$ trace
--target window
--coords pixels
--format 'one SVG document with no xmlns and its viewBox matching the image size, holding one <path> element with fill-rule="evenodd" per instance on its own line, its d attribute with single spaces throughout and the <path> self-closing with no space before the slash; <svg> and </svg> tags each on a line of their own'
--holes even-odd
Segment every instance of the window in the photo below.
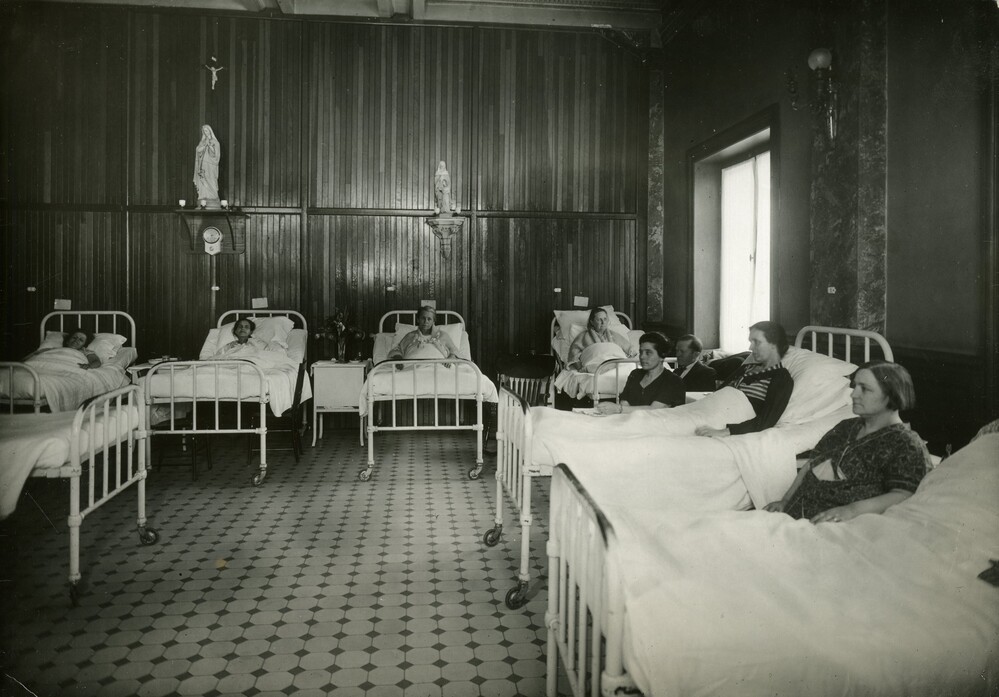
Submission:
<svg viewBox="0 0 999 697">
<path fill-rule="evenodd" d="M 719 344 L 721 348 L 731 351 L 745 351 L 749 326 L 755 322 L 770 318 L 770 155 L 768 151 L 741 162 L 721 169 L 721 222 Z"/>
<path fill-rule="evenodd" d="M 687 327 L 701 338 L 706 347 L 720 347 L 733 353 L 748 350 L 748 327 L 758 321 L 771 319 L 777 299 L 772 279 L 772 230 L 771 209 L 777 196 L 779 176 L 776 165 L 779 161 L 776 138 L 778 111 L 775 107 L 756 115 L 691 149 L 688 154 L 691 207 L 688 267 L 689 272 Z"/>
</svg>

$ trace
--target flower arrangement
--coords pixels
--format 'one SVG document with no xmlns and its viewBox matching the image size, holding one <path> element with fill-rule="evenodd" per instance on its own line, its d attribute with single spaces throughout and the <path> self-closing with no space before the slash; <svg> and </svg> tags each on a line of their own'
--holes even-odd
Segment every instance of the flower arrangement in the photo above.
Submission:
<svg viewBox="0 0 999 697">
<path fill-rule="evenodd" d="M 335 341 L 336 350 L 335 357 L 338 362 L 344 363 L 348 361 L 348 343 L 352 340 L 355 357 L 360 358 L 362 342 L 368 334 L 357 326 L 350 326 L 351 318 L 348 311 L 335 307 L 331 316 L 327 317 L 320 331 L 315 334 L 316 339 Z"/>
</svg>

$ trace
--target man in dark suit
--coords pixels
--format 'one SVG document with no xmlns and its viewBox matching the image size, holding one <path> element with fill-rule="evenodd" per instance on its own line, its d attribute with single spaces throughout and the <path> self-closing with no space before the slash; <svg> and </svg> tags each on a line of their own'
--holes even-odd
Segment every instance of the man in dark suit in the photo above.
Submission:
<svg viewBox="0 0 999 697">
<path fill-rule="evenodd" d="M 715 390 L 716 371 L 699 361 L 702 349 L 701 341 L 694 334 L 687 334 L 680 337 L 676 343 L 677 367 L 674 372 L 682 379 L 686 392 L 703 392 Z"/>
</svg>

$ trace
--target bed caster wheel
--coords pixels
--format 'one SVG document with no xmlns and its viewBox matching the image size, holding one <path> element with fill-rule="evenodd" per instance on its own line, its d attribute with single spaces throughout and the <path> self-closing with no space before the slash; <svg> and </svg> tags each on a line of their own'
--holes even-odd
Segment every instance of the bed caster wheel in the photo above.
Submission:
<svg viewBox="0 0 999 697">
<path fill-rule="evenodd" d="M 159 541 L 159 534 L 152 528 L 145 527 L 139 529 L 139 540 L 142 545 L 152 545 Z"/>
<path fill-rule="evenodd" d="M 468 476 L 470 480 L 475 480 L 479 479 L 482 468 L 480 465 L 468 471 Z"/>
<path fill-rule="evenodd" d="M 75 583 L 70 583 L 69 593 L 71 604 L 74 608 L 79 606 L 80 592 L 78 585 Z"/>
<path fill-rule="evenodd" d="M 251 476 L 251 482 L 252 486 L 256 487 L 262 484 L 266 477 L 266 472 L 260 471 Z"/>
<path fill-rule="evenodd" d="M 358 480 L 363 482 L 370 480 L 371 476 L 371 470 L 365 469 L 359 472 L 357 476 Z"/>
<path fill-rule="evenodd" d="M 525 606 L 527 602 L 528 583 L 524 582 L 520 582 L 517 586 L 509 591 L 505 597 L 505 603 L 508 608 L 512 610 L 517 610 Z"/>
<path fill-rule="evenodd" d="M 482 539 L 484 544 L 489 547 L 492 547 L 497 545 L 501 537 L 502 532 L 501 527 L 495 527 L 485 532 Z"/>
</svg>

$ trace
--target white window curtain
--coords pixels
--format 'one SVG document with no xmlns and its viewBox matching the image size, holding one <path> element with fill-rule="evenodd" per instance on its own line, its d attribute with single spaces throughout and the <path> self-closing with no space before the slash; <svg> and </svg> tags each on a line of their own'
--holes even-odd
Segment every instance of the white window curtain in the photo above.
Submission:
<svg viewBox="0 0 999 697">
<path fill-rule="evenodd" d="M 746 350 L 748 346 L 748 327 L 755 322 L 770 319 L 770 166 L 769 151 L 750 159 L 722 169 L 721 194 L 721 276 L 719 326 L 719 342 L 722 349 L 734 352 Z"/>
</svg>

